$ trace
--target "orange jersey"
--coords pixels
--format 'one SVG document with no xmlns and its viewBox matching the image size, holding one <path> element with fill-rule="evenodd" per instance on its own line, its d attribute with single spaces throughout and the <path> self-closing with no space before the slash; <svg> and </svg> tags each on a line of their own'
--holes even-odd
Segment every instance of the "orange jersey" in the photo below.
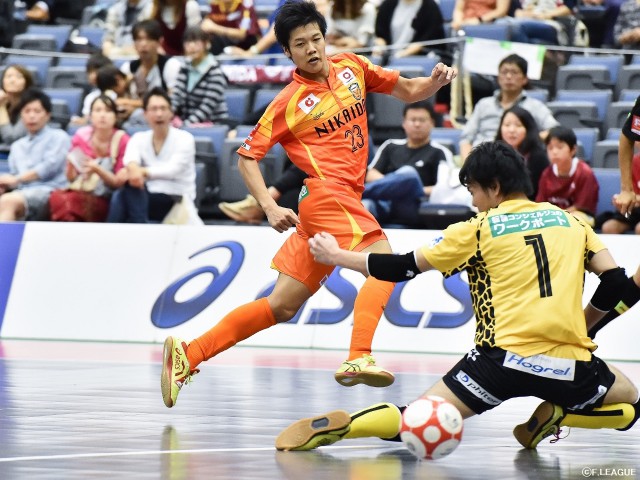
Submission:
<svg viewBox="0 0 640 480">
<path fill-rule="evenodd" d="M 291 161 L 309 176 L 349 186 L 359 193 L 363 192 L 368 156 L 368 126 L 365 102 L 367 93 L 372 92 L 389 94 L 397 83 L 399 72 L 374 65 L 364 57 L 350 53 L 343 53 L 328 58 L 329 66 L 328 82 L 322 83 L 305 79 L 296 72 L 291 83 L 286 86 L 270 104 L 256 126 L 237 151 L 240 155 L 260 161 L 273 145 L 280 143 L 287 153 Z"/>
</svg>

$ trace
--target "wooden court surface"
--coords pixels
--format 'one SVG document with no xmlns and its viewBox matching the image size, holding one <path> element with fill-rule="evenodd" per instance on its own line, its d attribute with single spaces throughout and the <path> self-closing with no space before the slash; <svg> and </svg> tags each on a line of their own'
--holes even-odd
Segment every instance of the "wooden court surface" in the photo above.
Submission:
<svg viewBox="0 0 640 480">
<path fill-rule="evenodd" d="M 543 441 L 536 452 L 521 449 L 511 434 L 513 426 L 526 420 L 539 401 L 531 398 L 514 399 L 485 414 L 466 420 L 462 444 L 452 455 L 437 461 L 417 461 L 401 444 L 374 439 L 349 440 L 310 452 L 276 452 L 273 443 L 280 430 L 299 418 L 339 408 L 353 411 L 384 400 L 404 405 L 417 397 L 457 360 L 458 356 L 377 352 L 377 362 L 396 373 L 396 384 L 381 390 L 360 385 L 348 389 L 334 382 L 333 372 L 344 358 L 344 352 L 236 347 L 203 364 L 193 383 L 183 388 L 176 406 L 169 410 L 163 405 L 159 388 L 161 345 L 1 340 L 0 345 L 0 480 L 65 479 L 219 479 L 242 480 L 279 479 L 295 480 L 516 479 L 560 479 L 611 478 L 640 479 L 640 424 L 629 431 L 571 429 L 569 436 L 554 444 Z M 615 363 L 626 374 L 640 385 L 640 363 Z"/>
</svg>

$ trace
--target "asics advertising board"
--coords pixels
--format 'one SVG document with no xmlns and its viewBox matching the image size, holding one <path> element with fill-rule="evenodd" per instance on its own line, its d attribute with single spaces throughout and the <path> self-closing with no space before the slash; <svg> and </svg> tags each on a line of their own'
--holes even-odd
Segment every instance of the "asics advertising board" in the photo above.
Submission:
<svg viewBox="0 0 640 480">
<path fill-rule="evenodd" d="M 24 224 L 0 224 L 0 337 L 25 338 L 159 342 L 172 333 L 189 339 L 203 333 L 236 307 L 271 293 L 278 273 L 269 268 L 271 259 L 288 234 L 279 234 L 267 227 L 238 227 L 220 226 L 184 227 L 157 225 L 62 224 L 36 222 Z M 409 282 L 397 284 L 374 337 L 374 350 L 465 353 L 473 346 L 474 318 L 465 274 L 445 279 L 437 272 L 428 272 Z M 266 330 L 243 342 L 248 345 L 347 349 L 349 344 L 355 297 L 364 280 L 361 274 L 337 268 L 319 292 L 310 299 L 290 321 Z M 630 322 L 626 317 L 634 316 L 634 309 L 598 335 L 599 355 L 609 350 L 614 358 L 637 358 L 640 354 L 630 340 L 640 333 L 640 322 Z M 405 253 L 438 237 L 439 231 L 391 230 L 387 233 L 395 252 Z M 619 262 L 628 269 L 635 269 L 640 262 L 640 254 L 633 245 L 632 236 L 605 237 Z M 591 274 L 587 280 L 585 299 L 593 292 L 598 280 Z"/>
</svg>

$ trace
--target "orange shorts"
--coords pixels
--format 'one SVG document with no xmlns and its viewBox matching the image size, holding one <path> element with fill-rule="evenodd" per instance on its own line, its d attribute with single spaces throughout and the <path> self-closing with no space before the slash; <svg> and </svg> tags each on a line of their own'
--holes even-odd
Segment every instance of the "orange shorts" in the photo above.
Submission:
<svg viewBox="0 0 640 480">
<path fill-rule="evenodd" d="M 300 194 L 299 203 L 299 214 L 300 222 L 296 228 L 296 232 L 290 236 L 276 254 L 272 261 L 272 268 L 301 282 L 314 294 L 324 283 L 335 267 L 317 263 L 310 252 L 308 242 L 309 238 L 320 232 L 327 232 L 335 236 L 340 246 L 349 250 L 360 251 L 378 241 L 387 239 L 378 222 L 361 203 L 361 195 L 355 192 L 350 187 L 318 179 L 308 178 Z"/>
</svg>

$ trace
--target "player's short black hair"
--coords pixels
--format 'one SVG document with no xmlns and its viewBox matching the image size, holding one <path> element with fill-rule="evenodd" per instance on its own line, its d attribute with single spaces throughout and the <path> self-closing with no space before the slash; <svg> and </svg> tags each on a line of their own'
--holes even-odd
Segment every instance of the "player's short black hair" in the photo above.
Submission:
<svg viewBox="0 0 640 480">
<path fill-rule="evenodd" d="M 315 23 L 317 24 L 324 38 L 327 28 L 326 18 L 318 11 L 314 2 L 307 0 L 287 0 L 278 10 L 275 17 L 274 30 L 278 43 L 282 46 L 285 51 L 289 51 L 289 44 L 291 32 L 296 28 Z"/>
<path fill-rule="evenodd" d="M 484 190 L 488 189 L 497 183 L 503 196 L 515 193 L 522 193 L 529 197 L 533 191 L 530 176 L 523 157 L 509 145 L 501 141 L 482 142 L 473 149 L 467 158 L 459 173 L 459 179 L 462 185 L 468 185 L 472 182 L 476 183 Z"/>
</svg>

